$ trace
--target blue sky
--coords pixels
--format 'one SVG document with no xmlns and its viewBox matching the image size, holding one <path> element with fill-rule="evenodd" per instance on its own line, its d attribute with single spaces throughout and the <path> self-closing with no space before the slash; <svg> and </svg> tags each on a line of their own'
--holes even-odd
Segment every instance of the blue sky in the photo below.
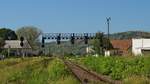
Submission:
<svg viewBox="0 0 150 84">
<path fill-rule="evenodd" d="M 16 30 L 19 28 L 23 26 L 34 26 L 39 28 L 44 32 L 95 32 L 99 31 L 106 32 L 107 30 L 106 21 L 106 17 L 111 17 L 110 32 L 113 33 L 113 32 L 128 31 L 135 30 L 150 31 L 150 0 L 0 0 L 0 28 L 4 27 L 14 29 L 12 30 Z"/>
</svg>

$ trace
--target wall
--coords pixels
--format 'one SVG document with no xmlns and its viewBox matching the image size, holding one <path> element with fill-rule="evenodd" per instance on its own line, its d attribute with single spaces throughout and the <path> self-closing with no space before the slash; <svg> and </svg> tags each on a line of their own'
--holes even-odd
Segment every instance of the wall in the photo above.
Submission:
<svg viewBox="0 0 150 84">
<path fill-rule="evenodd" d="M 135 55 L 142 55 L 142 50 L 150 50 L 150 39 L 146 39 L 142 38 L 143 39 L 132 39 L 132 53 Z"/>
</svg>

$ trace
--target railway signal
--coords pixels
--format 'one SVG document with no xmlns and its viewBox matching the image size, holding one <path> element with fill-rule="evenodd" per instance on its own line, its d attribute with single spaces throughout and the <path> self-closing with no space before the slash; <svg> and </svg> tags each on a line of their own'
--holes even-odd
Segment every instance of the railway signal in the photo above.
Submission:
<svg viewBox="0 0 150 84">
<path fill-rule="evenodd" d="M 71 35 L 71 41 L 70 39 L 72 45 L 73 43 L 74 45 L 75 36 L 73 32 Z"/>
<path fill-rule="evenodd" d="M 85 44 L 88 44 L 88 38 L 89 40 L 87 32 L 84 36 L 84 40 Z"/>
<path fill-rule="evenodd" d="M 56 37 L 57 41 L 58 46 L 61 42 L 60 43 L 61 38 L 61 34 L 58 34 L 57 39 Z"/>
<path fill-rule="evenodd" d="M 43 49 L 45 45 L 43 44 L 45 44 L 45 40 L 43 36 L 42 38 L 42 47 Z"/>
<path fill-rule="evenodd" d="M 24 42 L 24 37 L 21 36 L 20 39 L 21 43 L 20 41 L 20 46 L 23 47 L 24 45 L 23 40 Z"/>
<path fill-rule="evenodd" d="M 25 38 L 21 36 L 20 39 L 21 43 L 20 41 L 20 46 L 22 47 L 21 51 L 22 50 L 21 54 L 22 52 L 22 56 L 24 59 L 24 55 L 25 55 L 23 50 L 24 42 L 23 44 L 24 39 Z"/>
</svg>

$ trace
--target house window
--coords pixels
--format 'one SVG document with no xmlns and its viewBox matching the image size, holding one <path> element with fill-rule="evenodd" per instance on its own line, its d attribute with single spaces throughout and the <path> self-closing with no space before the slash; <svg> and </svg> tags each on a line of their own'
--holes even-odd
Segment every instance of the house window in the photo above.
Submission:
<svg viewBox="0 0 150 84">
<path fill-rule="evenodd" d="M 123 51 L 119 50 L 118 53 L 118 55 L 122 55 L 123 53 Z"/>
</svg>

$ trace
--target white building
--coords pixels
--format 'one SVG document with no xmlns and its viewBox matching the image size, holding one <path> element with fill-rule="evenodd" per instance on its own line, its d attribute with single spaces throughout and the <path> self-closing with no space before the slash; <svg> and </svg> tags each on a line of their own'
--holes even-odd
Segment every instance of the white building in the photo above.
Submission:
<svg viewBox="0 0 150 84">
<path fill-rule="evenodd" d="M 142 38 L 143 39 L 132 39 L 132 53 L 135 55 L 142 55 L 142 51 L 146 50 L 147 52 L 149 50 L 150 52 L 150 39 L 146 39 Z"/>
<path fill-rule="evenodd" d="M 4 48 L 7 49 L 9 48 L 14 49 L 23 49 L 21 48 L 27 49 L 31 49 L 31 47 L 28 41 L 26 40 L 23 41 L 24 45 L 23 44 L 23 48 L 20 44 L 21 41 L 19 40 L 5 40 L 5 43 Z"/>
<path fill-rule="evenodd" d="M 86 48 L 86 53 L 89 53 L 87 54 L 95 52 L 93 49 L 93 46 L 89 46 L 87 47 Z"/>
<path fill-rule="evenodd" d="M 31 49 L 32 49 L 28 41 L 26 40 L 23 41 L 23 46 L 20 45 L 21 41 L 19 40 L 5 40 L 5 44 L 3 48 L 6 49 L 8 49 L 8 53 L 10 53 L 16 56 L 19 55 L 17 56 L 21 55 L 21 52 L 25 52 L 22 54 L 28 55 L 26 54 L 31 54 L 30 51 L 32 52 Z"/>
</svg>

